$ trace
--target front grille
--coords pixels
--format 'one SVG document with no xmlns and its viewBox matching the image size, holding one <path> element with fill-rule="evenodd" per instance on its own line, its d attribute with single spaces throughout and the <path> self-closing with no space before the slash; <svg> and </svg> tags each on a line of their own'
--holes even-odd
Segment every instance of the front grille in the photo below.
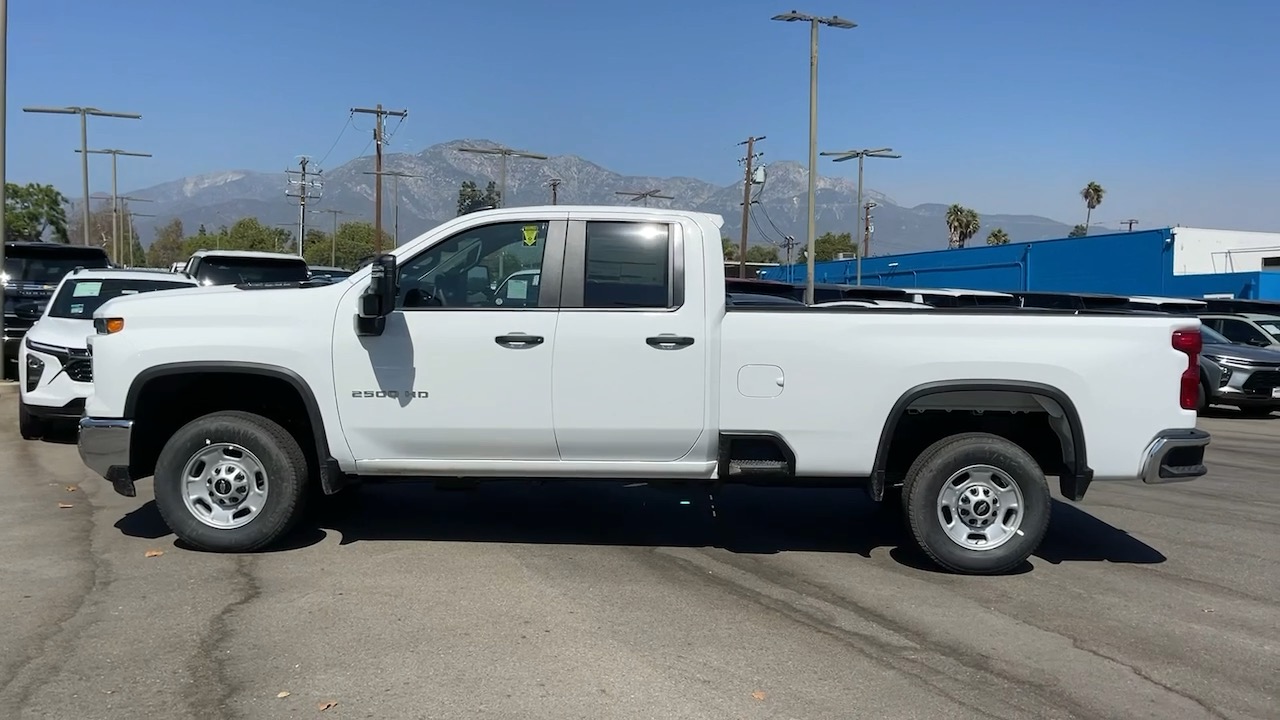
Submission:
<svg viewBox="0 0 1280 720">
<path fill-rule="evenodd" d="M 1246 393 L 1253 394 L 1270 394 L 1271 388 L 1280 386 L 1280 371 L 1270 370 L 1253 372 L 1247 380 L 1242 384 L 1242 388 Z"/>
<path fill-rule="evenodd" d="M 74 358 L 68 362 L 64 367 L 66 373 L 69 378 L 76 382 L 92 382 L 92 367 L 91 360 L 87 358 Z"/>
</svg>

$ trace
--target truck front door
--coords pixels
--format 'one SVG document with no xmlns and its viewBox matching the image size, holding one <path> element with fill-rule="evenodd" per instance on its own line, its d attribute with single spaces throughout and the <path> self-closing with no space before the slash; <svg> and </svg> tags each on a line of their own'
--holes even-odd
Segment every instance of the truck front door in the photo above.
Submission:
<svg viewBox="0 0 1280 720">
<path fill-rule="evenodd" d="M 554 426 L 562 461 L 670 462 L 682 459 L 694 448 L 707 423 L 706 390 L 711 377 L 700 253 L 686 252 L 681 222 L 656 221 L 644 216 L 625 221 L 584 211 L 570 215 L 552 373 Z"/>
<path fill-rule="evenodd" d="M 352 287 L 335 322 L 334 371 L 339 412 L 344 434 L 363 473 L 432 474 L 434 462 L 457 470 L 473 460 L 482 473 L 496 461 L 558 461 L 552 417 L 551 374 L 556 328 L 558 293 L 566 224 L 552 213 L 473 226 L 400 260 L 396 309 L 385 318 L 385 331 L 379 336 L 357 336 L 351 324 L 362 287 Z M 521 306 L 495 303 L 494 288 L 500 271 L 539 270 L 541 283 L 529 286 L 527 302 Z"/>
</svg>

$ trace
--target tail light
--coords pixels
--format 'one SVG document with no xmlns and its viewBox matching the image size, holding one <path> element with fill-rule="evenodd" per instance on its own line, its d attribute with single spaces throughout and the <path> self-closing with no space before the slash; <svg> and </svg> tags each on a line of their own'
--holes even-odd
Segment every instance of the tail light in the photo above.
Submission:
<svg viewBox="0 0 1280 720">
<path fill-rule="evenodd" d="M 1171 344 L 1174 349 L 1187 355 L 1189 365 L 1183 370 L 1180 380 L 1180 404 L 1183 409 L 1194 410 L 1198 408 L 1199 397 L 1199 377 L 1198 356 L 1202 348 L 1202 337 L 1200 331 L 1196 330 L 1179 330 L 1172 333 Z"/>
</svg>

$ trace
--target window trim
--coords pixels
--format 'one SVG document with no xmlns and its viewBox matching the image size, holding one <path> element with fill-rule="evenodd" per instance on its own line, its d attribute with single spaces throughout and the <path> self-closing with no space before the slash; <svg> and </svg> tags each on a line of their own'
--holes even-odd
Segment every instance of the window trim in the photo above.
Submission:
<svg viewBox="0 0 1280 720">
<path fill-rule="evenodd" d="M 397 307 L 392 312 L 535 312 L 558 311 L 562 294 L 561 286 L 565 259 L 565 242 L 567 221 L 562 218 L 532 217 L 524 219 L 510 218 L 495 219 L 491 222 L 468 226 L 443 238 L 402 261 L 397 258 L 397 297 L 399 296 L 400 276 L 403 267 L 430 253 L 463 234 L 498 225 L 540 223 L 546 222 L 548 226 L 540 272 L 538 305 L 534 307 L 490 306 L 475 307 L 461 306 Z"/>
<path fill-rule="evenodd" d="M 683 229 L 681 223 L 669 220 L 636 217 L 632 218 L 592 218 L 572 219 L 568 220 L 568 232 L 565 246 L 560 304 L 562 310 L 601 312 L 676 312 L 683 307 L 685 300 L 685 265 Z M 624 307 L 604 308 L 588 307 L 584 306 L 586 263 L 586 234 L 587 224 L 592 222 L 652 224 L 665 225 L 668 229 L 668 307 Z"/>
</svg>

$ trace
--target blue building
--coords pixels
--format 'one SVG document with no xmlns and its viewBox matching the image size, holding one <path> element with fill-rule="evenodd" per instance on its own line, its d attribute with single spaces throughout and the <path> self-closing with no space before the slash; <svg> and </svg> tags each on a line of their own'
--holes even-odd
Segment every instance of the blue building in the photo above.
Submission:
<svg viewBox="0 0 1280 720">
<path fill-rule="evenodd" d="M 1007 291 L 1025 290 L 1189 297 L 1227 297 L 1280 300 L 1280 233 L 1247 232 L 1175 227 L 992 246 L 981 245 L 964 248 L 864 258 L 862 265 L 862 284 L 903 287 L 938 287 Z M 857 283 L 857 261 L 851 259 L 815 263 L 816 282 L 851 284 Z M 801 283 L 807 278 L 804 264 L 765 269 L 759 277 Z M 969 242 L 982 242 L 981 235 Z"/>
</svg>

